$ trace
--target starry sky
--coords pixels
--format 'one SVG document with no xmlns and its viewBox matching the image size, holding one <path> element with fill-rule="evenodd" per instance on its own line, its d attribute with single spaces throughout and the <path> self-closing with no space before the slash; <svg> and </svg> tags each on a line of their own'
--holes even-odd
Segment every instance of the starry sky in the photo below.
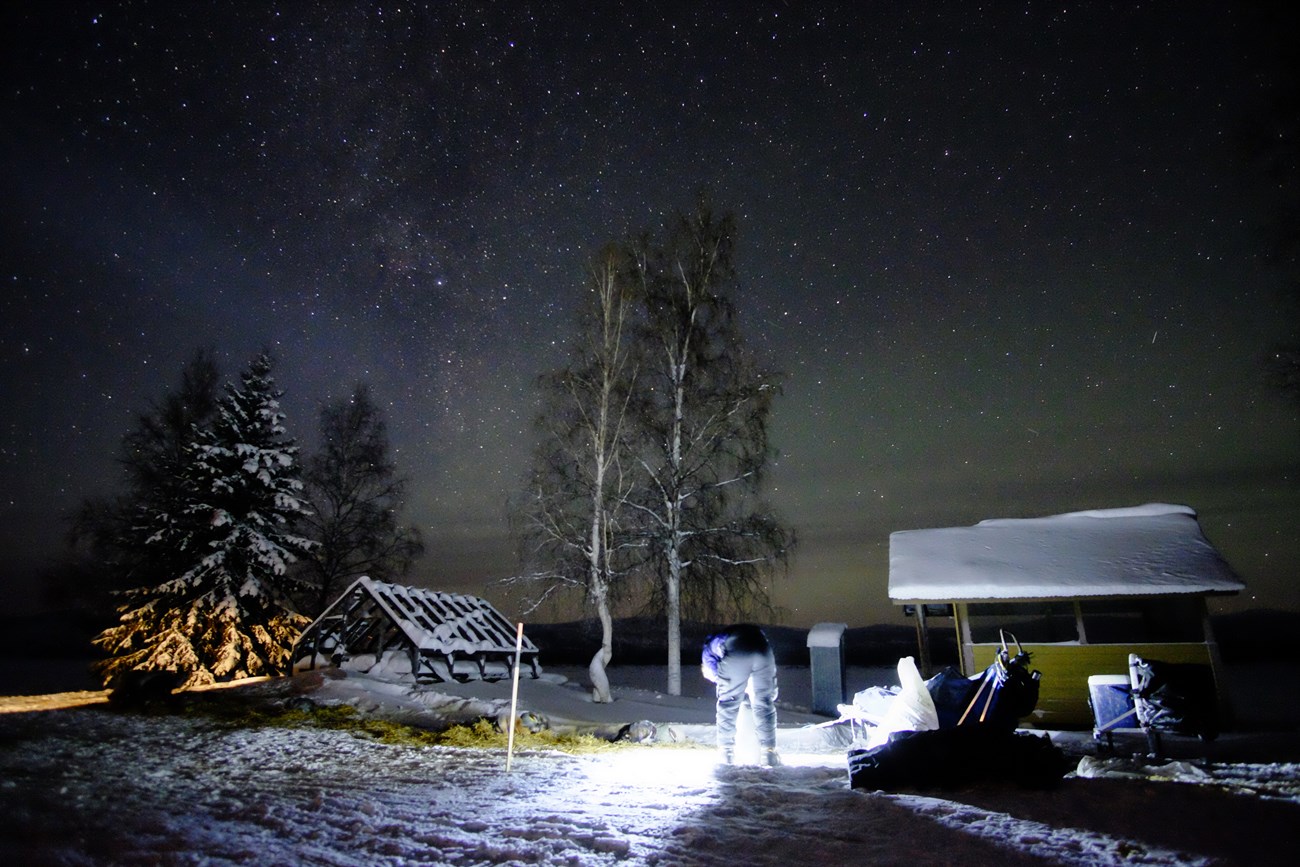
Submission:
<svg viewBox="0 0 1300 867">
<path fill-rule="evenodd" d="M 789 623 L 902 621 L 885 597 L 890 531 L 1161 501 L 1189 504 L 1250 589 L 1216 608 L 1300 607 L 1300 417 L 1262 378 L 1260 357 L 1296 320 L 1282 298 L 1258 175 L 1243 156 L 1241 128 L 1268 111 L 1285 29 L 1255 4 L 1192 2 L 1113 3 L 522 2 L 104 3 L 24 3 L 4 14 L 0 271 L 0 577 L 15 611 L 40 608 L 36 574 L 59 558 L 67 513 L 84 498 L 116 489 L 115 450 L 137 413 L 172 387 L 196 347 L 211 346 L 231 379 L 262 346 L 274 350 L 289 430 L 310 449 L 319 405 L 367 381 L 385 412 L 398 465 L 411 482 L 407 519 L 421 528 L 429 550 L 412 583 L 493 596 L 490 582 L 517 569 L 505 511 L 527 468 L 538 375 L 560 364 L 587 258 L 604 242 L 656 227 L 704 187 L 740 220 L 737 297 L 746 336 L 766 363 L 788 374 L 771 429 L 779 455 L 768 498 L 801 539 L 789 576 L 773 588 Z"/>
</svg>

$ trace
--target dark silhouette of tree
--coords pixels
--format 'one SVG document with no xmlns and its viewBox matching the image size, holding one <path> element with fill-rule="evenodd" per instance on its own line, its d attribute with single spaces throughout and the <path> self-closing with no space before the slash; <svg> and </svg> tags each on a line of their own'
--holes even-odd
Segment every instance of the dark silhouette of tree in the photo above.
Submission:
<svg viewBox="0 0 1300 867">
<path fill-rule="evenodd" d="M 407 480 L 399 475 L 391 455 L 385 422 L 366 385 L 360 383 L 348 398 L 324 406 L 319 414 L 320 450 L 305 463 L 304 483 L 311 514 L 302 520 L 302 533 L 317 544 L 301 564 L 301 576 L 307 586 L 303 610 L 314 618 L 328 607 L 351 580 L 363 575 L 387 581 L 405 576 L 424 549 L 418 528 L 399 525 L 398 517 L 404 505 Z"/>
<path fill-rule="evenodd" d="M 208 426 L 216 414 L 220 392 L 220 373 L 211 349 L 199 349 L 183 367 L 179 386 L 138 416 L 135 429 L 124 436 L 119 461 L 124 476 L 125 492 L 113 497 L 90 498 L 84 501 L 72 518 L 70 537 L 76 561 L 62 574 L 78 576 L 78 585 L 55 588 L 61 599 L 83 605 L 95 612 L 106 613 L 113 610 L 112 593 L 132 587 L 155 585 L 183 570 L 185 565 L 178 551 L 147 543 L 148 533 L 140 517 L 150 513 L 179 514 L 184 500 L 183 470 L 187 462 L 187 450 L 197 430 Z"/>
<path fill-rule="evenodd" d="M 1259 32 L 1268 35 L 1259 49 L 1266 62 L 1261 78 L 1263 102 L 1248 116 L 1243 133 L 1243 147 L 1263 198 L 1257 211 L 1265 215 L 1267 232 L 1270 237 L 1273 261 L 1282 278 L 1283 322 L 1290 323 L 1283 335 L 1265 352 L 1264 367 L 1270 382 L 1295 404 L 1300 405 L 1300 62 L 1294 49 L 1292 33 L 1300 22 L 1300 11 L 1288 4 L 1269 4 L 1251 11 L 1263 19 Z"/>
<path fill-rule="evenodd" d="M 292 608 L 289 564 L 309 550 L 312 543 L 289 532 L 304 512 L 295 444 L 286 434 L 271 373 L 273 360 L 264 353 L 255 358 L 237 386 L 228 385 L 209 426 L 196 430 L 181 456 L 177 476 L 168 481 L 171 498 L 141 505 L 131 532 L 176 569 L 158 581 L 123 592 L 119 623 L 99 634 L 94 641 L 108 656 L 95 667 L 107 684 L 128 670 L 177 670 L 189 686 L 280 672 L 306 619 Z"/>
</svg>

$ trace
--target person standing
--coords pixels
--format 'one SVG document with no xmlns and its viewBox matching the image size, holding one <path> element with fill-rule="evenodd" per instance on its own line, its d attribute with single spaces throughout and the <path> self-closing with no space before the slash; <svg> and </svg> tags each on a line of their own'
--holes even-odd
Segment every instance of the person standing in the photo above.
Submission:
<svg viewBox="0 0 1300 867">
<path fill-rule="evenodd" d="M 776 747 L 776 715 L 775 702 L 778 692 L 776 663 L 772 648 L 764 632 L 757 626 L 749 624 L 736 624 L 708 637 L 703 646 L 701 669 L 703 676 L 716 684 L 716 735 L 720 761 L 725 764 L 733 763 L 738 712 L 744 696 L 749 694 L 757 738 L 763 763 L 771 768 L 781 764 Z"/>
</svg>

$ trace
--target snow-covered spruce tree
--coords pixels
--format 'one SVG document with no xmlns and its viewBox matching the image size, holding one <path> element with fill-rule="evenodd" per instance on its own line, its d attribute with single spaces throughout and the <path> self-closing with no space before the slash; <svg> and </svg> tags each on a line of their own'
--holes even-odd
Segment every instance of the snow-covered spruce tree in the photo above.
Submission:
<svg viewBox="0 0 1300 867">
<path fill-rule="evenodd" d="M 106 684 L 127 670 L 176 670 L 186 675 L 186 687 L 276 673 L 284 668 L 292 644 L 307 620 L 291 608 L 288 564 L 308 551 L 312 543 L 291 533 L 292 523 L 304 513 L 295 444 L 286 434 L 271 373 L 272 359 L 265 352 L 254 359 L 238 387 L 228 384 L 210 428 L 196 430 L 181 470 L 181 501 L 173 512 L 146 506 L 138 518 L 148 546 L 161 546 L 185 565 L 161 582 L 124 592 L 118 624 L 104 631 L 94 640 L 108 655 L 96 668 Z"/>
</svg>

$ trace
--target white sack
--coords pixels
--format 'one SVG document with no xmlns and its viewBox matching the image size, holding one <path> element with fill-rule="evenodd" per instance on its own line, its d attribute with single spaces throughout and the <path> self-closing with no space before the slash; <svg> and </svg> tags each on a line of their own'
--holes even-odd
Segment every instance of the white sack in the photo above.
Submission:
<svg viewBox="0 0 1300 867">
<path fill-rule="evenodd" d="M 869 734 L 868 748 L 885 744 L 892 733 L 898 731 L 920 731 L 937 730 L 939 726 L 937 711 L 913 658 L 909 656 L 900 659 L 897 668 L 901 690 L 891 703 L 883 719 Z"/>
</svg>

